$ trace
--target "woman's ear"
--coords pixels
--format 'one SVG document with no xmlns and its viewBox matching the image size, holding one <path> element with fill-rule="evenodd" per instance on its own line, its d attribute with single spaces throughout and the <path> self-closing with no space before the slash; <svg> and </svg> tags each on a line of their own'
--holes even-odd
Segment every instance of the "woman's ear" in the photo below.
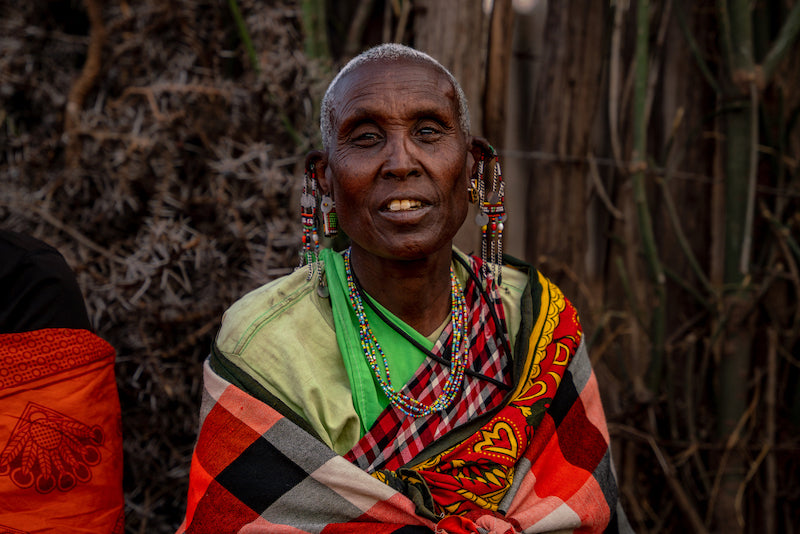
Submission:
<svg viewBox="0 0 800 534">
<path fill-rule="evenodd" d="M 468 190 L 471 203 L 476 204 L 479 199 L 479 186 L 478 182 L 484 178 L 479 167 L 479 162 L 484 160 L 485 164 L 490 164 L 491 160 L 495 155 L 494 149 L 490 145 L 487 140 L 481 137 L 471 136 L 468 142 L 469 148 L 468 148 L 472 161 Z"/>
<path fill-rule="evenodd" d="M 469 144 L 469 148 L 474 160 L 473 167 L 477 166 L 477 162 L 481 159 L 481 155 L 485 160 L 491 159 L 494 155 L 494 150 L 487 140 L 485 138 L 477 136 L 472 136 Z"/>
<path fill-rule="evenodd" d="M 330 194 L 331 190 L 331 184 L 330 184 L 326 173 L 327 169 L 327 156 L 325 152 L 319 150 L 315 150 L 308 153 L 305 159 L 305 171 L 308 176 L 316 179 L 323 193 Z"/>
</svg>

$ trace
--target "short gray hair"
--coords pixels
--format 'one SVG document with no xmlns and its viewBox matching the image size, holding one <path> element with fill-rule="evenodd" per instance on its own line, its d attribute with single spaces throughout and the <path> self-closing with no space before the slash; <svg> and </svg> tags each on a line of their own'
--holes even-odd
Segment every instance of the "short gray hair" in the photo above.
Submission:
<svg viewBox="0 0 800 534">
<path fill-rule="evenodd" d="M 404 59 L 420 61 L 433 66 L 445 75 L 451 83 L 456 93 L 458 118 L 460 127 L 465 136 L 469 136 L 470 128 L 470 120 L 467 100 L 462 88 L 450 71 L 429 55 L 413 48 L 397 43 L 386 43 L 366 50 L 349 61 L 339 72 L 329 85 L 321 102 L 320 119 L 320 125 L 323 147 L 328 150 L 334 144 L 333 97 L 336 85 L 342 77 L 359 66 L 372 61 L 395 61 Z"/>
</svg>

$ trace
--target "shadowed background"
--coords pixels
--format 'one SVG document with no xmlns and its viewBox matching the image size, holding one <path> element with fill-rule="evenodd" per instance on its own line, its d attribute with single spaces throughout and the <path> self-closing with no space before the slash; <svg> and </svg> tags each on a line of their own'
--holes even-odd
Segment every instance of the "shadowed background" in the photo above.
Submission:
<svg viewBox="0 0 800 534">
<path fill-rule="evenodd" d="M 483 135 L 500 151 L 507 188 L 507 252 L 533 263 L 560 285 L 580 311 L 604 397 L 625 508 L 637 532 L 792 532 L 799 524 L 800 419 L 799 201 L 800 107 L 800 1 L 694 3 L 683 0 L 595 2 L 404 0 L 337 2 L 321 0 L 135 1 L 0 1 L 0 224 L 55 245 L 77 274 L 95 329 L 117 349 L 117 378 L 123 411 L 127 532 L 173 532 L 182 517 L 201 392 L 201 366 L 225 309 L 247 291 L 291 271 L 299 261 L 299 194 L 304 153 L 319 146 L 318 102 L 338 66 L 366 46 L 392 40 L 412 44 L 442 61 L 463 84 L 470 103 L 474 133 Z M 462 249 L 475 250 L 479 233 L 469 217 L 457 240 Z"/>
</svg>

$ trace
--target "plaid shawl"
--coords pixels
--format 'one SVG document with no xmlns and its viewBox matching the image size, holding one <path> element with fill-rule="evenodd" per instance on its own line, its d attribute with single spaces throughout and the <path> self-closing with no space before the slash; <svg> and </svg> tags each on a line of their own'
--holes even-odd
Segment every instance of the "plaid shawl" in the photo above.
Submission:
<svg viewBox="0 0 800 534">
<path fill-rule="evenodd" d="M 389 404 L 369 430 L 344 457 L 369 473 L 379 469 L 397 469 L 410 462 L 429 445 L 452 430 L 500 406 L 503 402 L 511 381 L 510 357 L 500 339 L 508 339 L 503 305 L 496 284 L 490 284 L 485 294 L 473 275 L 467 277 L 464 292 L 469 317 L 467 370 L 477 373 L 482 377 L 466 374 L 463 380 L 463 390 L 447 410 L 416 418 L 407 416 L 396 407 Z M 450 372 L 449 367 L 428 357 L 402 389 L 403 394 L 431 406 L 442 393 Z M 432 348 L 432 353 L 440 357 L 441 361 L 450 362 L 450 348 L 453 326 L 449 322 Z M 469 257 L 471 273 L 481 272 L 481 259 Z"/>
<path fill-rule="evenodd" d="M 368 473 L 337 454 L 275 410 L 218 376 L 206 361 L 202 424 L 192 461 L 186 517 L 178 533 L 343 533 L 347 532 L 396 533 L 436 533 L 607 532 L 623 531 L 624 514 L 618 514 L 617 489 L 608 446 L 609 440 L 598 390 L 574 310 L 555 286 L 539 275 L 530 294 L 533 308 L 526 311 L 535 321 L 519 332 L 525 337 L 517 342 L 515 388 L 502 406 L 474 424 L 458 428 L 420 453 L 414 461 L 398 469 Z"/>
</svg>

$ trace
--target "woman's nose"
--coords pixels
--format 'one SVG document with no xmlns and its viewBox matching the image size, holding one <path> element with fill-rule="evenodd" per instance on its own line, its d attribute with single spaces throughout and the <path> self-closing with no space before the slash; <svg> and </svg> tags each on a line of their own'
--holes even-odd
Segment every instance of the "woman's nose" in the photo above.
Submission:
<svg viewBox="0 0 800 534">
<path fill-rule="evenodd" d="M 388 138 L 385 146 L 386 154 L 386 158 L 383 165 L 383 175 L 388 178 L 399 179 L 403 179 L 420 174 L 421 168 L 414 152 L 414 143 L 409 139 L 400 135 L 395 135 Z"/>
</svg>

